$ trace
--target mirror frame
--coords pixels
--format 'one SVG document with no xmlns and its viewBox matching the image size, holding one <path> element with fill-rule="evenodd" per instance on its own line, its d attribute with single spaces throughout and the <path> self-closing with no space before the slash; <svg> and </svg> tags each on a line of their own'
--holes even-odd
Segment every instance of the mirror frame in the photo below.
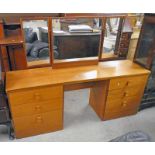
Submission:
<svg viewBox="0 0 155 155">
<path fill-rule="evenodd" d="M 52 52 L 51 47 L 51 25 L 50 18 L 48 17 L 27 17 L 25 18 L 20 18 L 21 28 L 22 32 L 23 44 L 25 54 L 25 58 L 27 63 L 27 68 L 34 68 L 45 67 L 52 66 L 52 54 L 51 50 Z M 49 63 L 44 63 L 35 61 L 31 62 L 31 63 L 27 61 L 27 57 L 26 52 L 25 37 L 23 36 L 25 36 L 24 32 L 23 23 L 25 21 L 29 21 L 31 20 L 46 20 L 47 22 L 48 32 L 49 52 Z"/>
<path fill-rule="evenodd" d="M 52 17 L 50 18 L 51 26 L 51 42 L 52 58 L 52 67 L 54 68 L 58 68 L 73 67 L 78 66 L 93 65 L 97 65 L 99 61 L 100 52 L 102 43 L 102 37 L 103 39 L 102 32 L 102 25 L 101 28 L 101 32 L 99 44 L 99 49 L 97 57 L 91 57 L 81 58 L 65 59 L 61 61 L 63 62 L 54 62 L 54 58 L 53 43 L 53 33 L 52 20 L 55 19 L 75 19 L 96 18 L 100 18 L 101 20 L 101 26 L 102 24 L 102 18 L 104 17 L 98 16 L 66 16 L 64 17 Z"/>
<path fill-rule="evenodd" d="M 124 23 L 126 16 L 118 16 L 120 15 L 116 16 L 114 15 L 112 16 L 107 16 L 103 17 L 102 26 L 102 32 L 103 30 L 102 34 L 103 32 L 102 39 L 102 44 L 100 52 L 99 59 L 101 61 L 116 60 L 117 60 L 121 59 L 119 57 L 119 52 L 118 50 L 120 41 L 123 28 L 124 24 Z M 118 29 L 118 31 L 116 39 L 115 49 L 114 54 L 118 57 L 112 57 L 102 58 L 103 47 L 104 41 L 104 37 L 106 30 L 106 23 L 108 18 L 120 18 Z"/>
</svg>

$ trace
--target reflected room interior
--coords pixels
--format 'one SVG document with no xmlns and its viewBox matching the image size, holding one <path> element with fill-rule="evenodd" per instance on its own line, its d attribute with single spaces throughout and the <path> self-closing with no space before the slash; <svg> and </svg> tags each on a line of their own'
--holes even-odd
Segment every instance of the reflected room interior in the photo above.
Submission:
<svg viewBox="0 0 155 155">
<path fill-rule="evenodd" d="M 101 28 L 101 19 L 97 18 L 55 18 L 53 19 L 52 20 L 52 30 L 53 34 L 52 36 L 53 44 L 53 48 L 54 62 L 76 61 L 86 59 L 92 60 L 90 59 L 98 59 L 99 52 L 100 48 Z"/>
<path fill-rule="evenodd" d="M 104 35 L 104 39 L 101 58 L 102 56 L 102 58 L 117 57 L 117 55 L 115 55 L 116 45 L 117 38 L 118 34 L 120 19 L 121 18 L 107 18 L 106 21 Z"/>
<path fill-rule="evenodd" d="M 139 51 L 140 52 L 136 53 L 135 60 L 141 64 L 145 66 L 147 66 L 148 62 L 148 57 L 152 57 L 153 55 L 151 54 L 154 48 L 155 40 L 154 38 L 155 34 L 155 25 L 154 25 L 151 23 L 144 23 L 143 28 L 143 32 L 141 36 L 141 41 L 139 45 Z"/>
<path fill-rule="evenodd" d="M 23 27 L 25 43 L 25 48 L 27 60 L 28 63 L 36 62 L 36 63 L 40 62 L 49 63 L 50 61 L 50 54 L 49 56 L 50 51 L 48 37 L 48 21 L 46 20 L 27 20 L 23 21 Z"/>
</svg>

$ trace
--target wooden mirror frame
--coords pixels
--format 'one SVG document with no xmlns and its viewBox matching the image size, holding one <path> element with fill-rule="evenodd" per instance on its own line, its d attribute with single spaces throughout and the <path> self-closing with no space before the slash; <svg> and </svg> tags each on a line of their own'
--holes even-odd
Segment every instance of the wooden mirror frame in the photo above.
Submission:
<svg viewBox="0 0 155 155">
<path fill-rule="evenodd" d="M 41 67 L 45 67 L 52 66 L 52 54 L 51 50 L 52 52 L 51 47 L 52 47 L 51 44 L 51 27 L 50 23 L 51 25 L 50 18 L 48 17 L 27 17 L 23 18 L 20 18 L 21 28 L 22 32 L 23 44 L 25 54 L 25 58 L 27 63 L 27 68 L 32 68 Z M 32 20 L 46 20 L 47 22 L 48 32 L 48 36 L 49 52 L 49 63 L 45 62 L 43 61 L 45 60 L 38 60 L 38 62 L 36 61 L 28 62 L 27 59 L 25 43 L 26 43 L 25 41 L 23 25 L 23 21 L 29 21 Z"/>
<path fill-rule="evenodd" d="M 50 18 L 51 24 L 50 23 L 51 27 L 51 42 L 52 58 L 52 67 L 54 68 L 58 68 L 73 67 L 78 66 L 93 65 L 97 65 L 99 61 L 100 50 L 101 48 L 102 42 L 101 44 L 103 36 L 102 35 L 102 30 L 101 31 L 100 39 L 99 44 L 99 49 L 97 57 L 91 57 L 81 58 L 65 59 L 61 61 L 63 62 L 54 62 L 54 58 L 53 43 L 53 33 L 52 20 L 55 19 L 77 19 L 81 18 L 79 19 L 85 18 L 83 19 L 88 18 L 98 18 L 102 19 L 102 17 L 100 16 L 67 16 L 63 17 L 52 17 Z M 102 26 L 101 28 L 102 29 Z"/>
<path fill-rule="evenodd" d="M 101 61 L 116 60 L 120 59 L 119 56 L 119 52 L 118 50 L 120 41 L 121 35 L 123 29 L 124 23 L 126 16 L 122 15 L 124 16 L 119 16 L 120 15 L 116 16 L 106 16 L 102 18 L 103 22 L 102 20 L 102 42 L 100 51 L 99 60 Z M 115 49 L 114 54 L 118 57 L 107 57 L 103 58 L 102 55 L 103 51 L 104 37 L 106 29 L 106 23 L 108 18 L 120 18 L 118 29 L 118 31 L 116 39 Z"/>
</svg>

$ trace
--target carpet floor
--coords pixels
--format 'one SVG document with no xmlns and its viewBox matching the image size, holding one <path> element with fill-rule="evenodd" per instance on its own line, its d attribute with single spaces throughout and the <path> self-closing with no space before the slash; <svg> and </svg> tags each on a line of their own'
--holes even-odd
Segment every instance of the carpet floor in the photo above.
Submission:
<svg viewBox="0 0 155 155">
<path fill-rule="evenodd" d="M 155 142 L 155 107 L 151 108 L 138 112 L 138 114 L 131 116 L 112 120 L 108 121 L 101 121 L 96 114 L 88 104 L 89 100 L 89 89 L 84 89 L 82 90 L 65 92 L 65 96 L 64 117 L 64 130 L 59 131 L 40 135 L 35 136 L 21 139 L 16 139 L 12 141 L 25 142 L 35 142 L 37 141 L 42 142 L 46 141 L 51 142 L 59 142 L 57 141 L 66 142 L 104 142 L 109 141 L 114 138 L 124 134 L 131 131 L 140 130 L 149 134 L 153 142 L 154 140 Z M 0 126 L 0 141 L 10 141 L 7 134 L 7 130 L 5 126 Z"/>
</svg>

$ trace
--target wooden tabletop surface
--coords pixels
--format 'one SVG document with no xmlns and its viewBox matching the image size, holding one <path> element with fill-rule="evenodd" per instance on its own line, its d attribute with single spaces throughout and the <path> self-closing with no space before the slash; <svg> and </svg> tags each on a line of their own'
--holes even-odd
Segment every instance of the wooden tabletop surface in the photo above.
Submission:
<svg viewBox="0 0 155 155">
<path fill-rule="evenodd" d="M 145 69 L 137 64 L 136 64 L 129 60 L 119 60 L 117 61 L 113 61 L 101 62 L 100 61 L 98 65 L 87 66 L 83 66 L 70 68 L 57 69 L 53 69 L 50 67 L 32 69 L 16 71 L 7 72 L 6 75 L 6 92 L 10 91 L 15 90 L 28 88 L 41 86 L 57 84 L 70 84 L 95 81 L 110 79 L 112 78 L 129 76 L 143 74 L 149 74 L 150 72 L 149 70 Z"/>
</svg>

